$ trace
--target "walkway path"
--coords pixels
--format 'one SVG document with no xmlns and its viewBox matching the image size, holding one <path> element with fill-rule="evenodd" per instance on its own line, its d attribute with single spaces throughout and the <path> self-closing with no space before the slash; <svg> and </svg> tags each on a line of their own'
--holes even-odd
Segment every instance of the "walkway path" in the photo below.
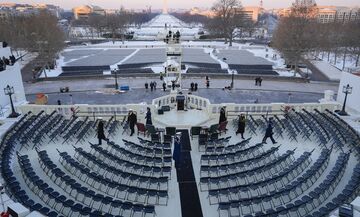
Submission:
<svg viewBox="0 0 360 217">
<path fill-rule="evenodd" d="M 240 90 L 224 91 L 221 89 L 200 89 L 192 94 L 201 96 L 209 99 L 211 103 L 232 103 L 251 104 L 258 100 L 258 103 L 285 103 L 289 102 L 294 103 L 310 103 L 319 102 L 320 99 L 324 97 L 324 93 L 307 93 L 291 92 L 291 96 L 288 91 L 273 91 L 251 90 Z M 102 93 L 95 91 L 89 91 L 66 93 L 48 93 L 48 103 L 53 105 L 57 104 L 57 100 L 61 100 L 62 104 L 71 104 L 71 99 L 74 104 L 129 104 L 146 102 L 146 103 L 151 104 L 153 99 L 169 94 L 169 91 L 165 92 L 161 90 L 157 90 L 152 93 L 149 89 L 147 92 L 144 88 L 140 89 L 133 89 L 125 93 L 117 94 Z M 36 98 L 36 94 L 29 94 L 25 96 L 29 102 L 34 102 Z M 71 93 L 72 97 L 69 97 Z"/>
<path fill-rule="evenodd" d="M 188 130 L 176 130 L 182 133 L 181 140 L 181 144 L 182 148 L 181 153 L 182 158 L 181 169 L 177 169 L 177 179 L 179 184 L 180 196 L 181 205 L 182 217 L 202 217 L 203 215 L 199 196 L 197 188 L 197 185 L 194 174 L 194 168 L 193 170 L 191 155 L 190 156 L 191 146 L 190 139 Z"/>
<path fill-rule="evenodd" d="M 332 90 L 337 93 L 338 84 L 334 83 L 309 83 L 285 81 L 272 81 L 264 79 L 261 87 L 255 86 L 253 80 L 234 80 L 234 89 L 251 90 L 260 90 L 283 91 L 309 92 L 314 93 L 324 93 L 325 90 Z M 33 94 L 41 92 L 46 93 L 59 92 L 60 87 L 69 87 L 71 91 L 82 91 L 97 90 L 113 86 L 115 82 L 113 78 L 109 78 L 105 79 L 100 79 L 69 80 L 46 81 L 34 83 L 25 83 L 25 92 L 28 94 Z M 162 82 L 158 79 L 137 77 L 135 78 L 119 78 L 119 85 L 128 85 L 132 88 L 144 88 L 144 82 L 157 81 L 159 87 L 161 87 Z M 222 88 L 230 85 L 231 81 L 230 79 L 212 79 L 210 74 L 210 88 Z M 183 79 L 183 88 L 189 88 L 191 82 L 195 82 L 199 84 L 199 88 L 205 88 L 205 78 L 200 78 Z"/>
</svg>

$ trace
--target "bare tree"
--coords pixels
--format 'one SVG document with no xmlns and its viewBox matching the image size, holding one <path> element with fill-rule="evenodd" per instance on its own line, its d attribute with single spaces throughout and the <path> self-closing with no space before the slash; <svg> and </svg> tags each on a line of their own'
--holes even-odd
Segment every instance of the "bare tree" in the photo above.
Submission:
<svg viewBox="0 0 360 217">
<path fill-rule="evenodd" d="M 226 44 L 229 40 L 229 46 L 233 46 L 232 45 L 233 40 L 236 33 L 236 29 L 243 23 L 243 18 L 244 18 L 242 10 L 241 3 L 239 0 L 217 0 L 214 4 L 212 8 L 213 12 L 215 13 L 215 17 L 210 21 L 208 27 L 210 27 L 209 31 L 212 32 L 217 32 L 215 33 L 221 32 L 221 34 L 225 39 Z"/>
<path fill-rule="evenodd" d="M 105 16 L 97 14 L 90 14 L 88 21 L 90 27 L 97 31 L 97 35 L 98 37 L 102 37 L 100 36 L 102 35 L 106 25 L 106 21 Z"/>
<path fill-rule="evenodd" d="M 127 29 L 127 25 L 129 21 L 129 16 L 126 14 L 124 13 L 120 15 L 118 14 L 114 14 L 106 15 L 106 28 L 107 30 L 111 35 L 113 42 L 114 43 L 115 43 L 115 39 L 121 36 L 123 41 L 124 39 L 124 34 L 125 34 Z"/>
<path fill-rule="evenodd" d="M 296 0 L 291 9 L 291 14 L 287 17 L 283 17 L 274 33 L 273 40 L 273 46 L 279 50 L 283 54 L 285 58 L 289 64 L 294 66 L 295 74 L 299 70 L 298 66 L 301 59 L 304 54 L 312 50 L 317 46 L 316 41 L 316 21 L 316 5 L 313 1 L 307 0 Z"/>
<path fill-rule="evenodd" d="M 30 15 L 24 16 L 12 16 L 8 18 L 4 19 L 0 21 L 0 38 L 8 41 L 11 46 L 16 49 L 23 49 L 32 52 L 38 52 L 39 59 L 43 59 L 43 63 L 47 64 L 52 61 L 59 51 L 63 50 L 65 40 L 63 31 L 59 27 L 57 23 L 57 18 L 46 10 L 43 10 L 38 13 Z M 1 25 L 4 25 L 4 29 Z"/>
<path fill-rule="evenodd" d="M 346 28 L 345 32 L 346 32 L 347 45 L 349 52 L 355 59 L 355 66 L 357 67 L 359 66 L 360 56 L 360 20 L 356 20 L 346 24 Z"/>
</svg>

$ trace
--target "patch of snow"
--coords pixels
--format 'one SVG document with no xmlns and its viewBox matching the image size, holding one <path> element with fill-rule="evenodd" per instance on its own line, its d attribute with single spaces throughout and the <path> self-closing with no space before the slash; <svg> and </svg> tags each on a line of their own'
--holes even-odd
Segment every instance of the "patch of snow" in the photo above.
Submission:
<svg viewBox="0 0 360 217">
<path fill-rule="evenodd" d="M 330 64 L 324 61 L 312 61 L 312 62 L 315 66 L 317 68 L 328 78 L 333 81 L 340 81 L 342 73 L 342 71 Z"/>
</svg>

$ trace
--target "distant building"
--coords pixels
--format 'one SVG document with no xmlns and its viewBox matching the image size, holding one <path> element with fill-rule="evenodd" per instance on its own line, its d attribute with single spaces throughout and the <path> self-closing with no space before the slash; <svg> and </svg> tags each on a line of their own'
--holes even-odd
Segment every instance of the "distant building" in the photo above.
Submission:
<svg viewBox="0 0 360 217">
<path fill-rule="evenodd" d="M 47 10 L 58 18 L 60 18 L 60 14 L 63 10 L 59 7 L 54 5 L 44 4 L 25 4 L 5 3 L 0 3 L 0 18 L 5 18 L 11 15 L 13 16 L 22 15 L 29 15 L 39 13 L 39 11 L 43 10 Z"/>
<path fill-rule="evenodd" d="M 251 20 L 255 22 L 257 22 L 260 14 L 261 14 L 262 10 L 262 8 L 258 7 L 243 7 L 243 12 L 246 19 Z"/>
<path fill-rule="evenodd" d="M 262 10 L 262 8 L 258 7 L 254 7 L 249 6 L 245 7 L 242 7 L 242 13 L 244 14 L 245 18 L 251 20 L 255 22 L 257 22 L 260 14 L 261 14 Z M 191 9 L 189 13 L 192 15 L 196 15 L 197 14 L 209 17 L 214 17 L 215 15 L 214 11 L 206 9 L 202 9 L 195 7 Z"/>
<path fill-rule="evenodd" d="M 334 6 L 317 6 L 317 12 L 316 17 L 318 21 L 318 22 L 322 23 L 341 22 L 347 22 L 356 20 L 360 20 L 360 8 L 355 7 L 355 8 L 348 7 Z M 280 17 L 284 17 L 289 16 L 291 12 L 291 8 L 284 8 L 276 11 L 276 14 Z"/>
<path fill-rule="evenodd" d="M 88 5 L 85 5 L 81 6 L 73 8 L 73 10 L 74 16 L 76 20 L 81 19 L 88 19 L 90 14 L 92 13 L 100 15 L 106 15 L 106 11 L 100 7 L 96 6 Z"/>
<path fill-rule="evenodd" d="M 213 17 L 215 15 L 213 11 L 211 10 L 206 9 L 205 11 L 205 9 L 201 9 L 197 7 L 192 7 L 189 13 L 189 14 L 194 15 L 200 15 L 208 17 Z"/>
</svg>

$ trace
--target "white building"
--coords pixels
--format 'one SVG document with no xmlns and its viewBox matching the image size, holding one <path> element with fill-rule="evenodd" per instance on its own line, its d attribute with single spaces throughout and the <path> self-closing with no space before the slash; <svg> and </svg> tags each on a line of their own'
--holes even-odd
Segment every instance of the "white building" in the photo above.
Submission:
<svg viewBox="0 0 360 217">
<path fill-rule="evenodd" d="M 5 70 L 4 71 L 0 71 L 0 102 L 1 114 L 3 113 L 7 114 L 10 110 L 10 101 L 9 96 L 5 95 L 4 90 L 4 88 L 8 85 L 14 87 L 15 94 L 13 96 L 12 95 L 14 104 L 20 104 L 26 101 L 24 88 L 22 80 L 21 71 L 19 63 L 16 63 L 12 66 L 7 66 Z M 10 48 L 8 47 L 3 48 L 3 44 L 4 43 L 0 42 L 0 58 L 4 57 L 8 58 L 11 54 Z"/>
</svg>

